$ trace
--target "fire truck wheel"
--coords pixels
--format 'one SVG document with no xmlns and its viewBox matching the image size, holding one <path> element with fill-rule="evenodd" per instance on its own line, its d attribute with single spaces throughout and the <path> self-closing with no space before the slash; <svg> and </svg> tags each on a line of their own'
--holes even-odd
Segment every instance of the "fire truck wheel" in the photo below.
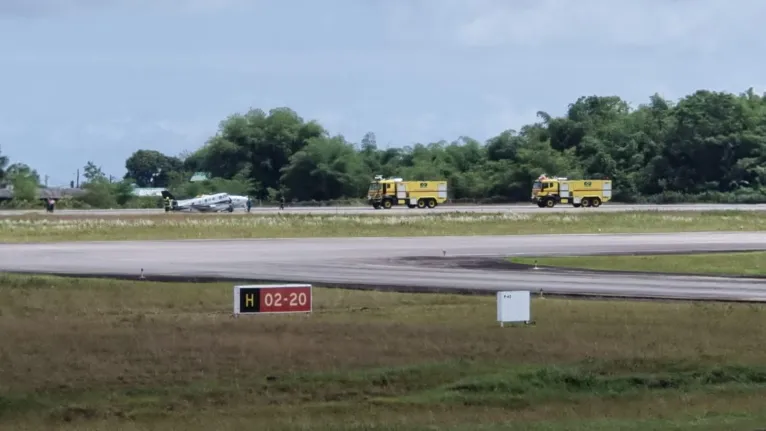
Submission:
<svg viewBox="0 0 766 431">
<path fill-rule="evenodd" d="M 590 199 L 586 198 L 583 198 L 581 202 L 583 208 L 584 207 L 589 207 L 590 205 Z"/>
<path fill-rule="evenodd" d="M 435 199 L 429 199 L 427 203 L 429 209 L 430 208 L 435 208 L 437 205 L 437 203 Z"/>
<path fill-rule="evenodd" d="M 552 199 L 550 198 L 545 201 L 545 205 L 549 208 L 553 208 L 555 205 L 555 201 Z"/>
<path fill-rule="evenodd" d="M 391 209 L 391 208 L 393 204 L 391 200 L 389 199 L 387 199 L 383 201 L 383 208 L 386 209 Z"/>
<path fill-rule="evenodd" d="M 426 207 L 426 204 L 424 199 L 419 199 L 417 202 L 417 207 L 422 209 Z"/>
<path fill-rule="evenodd" d="M 592 207 L 599 207 L 601 204 L 601 200 L 597 197 L 592 199 L 592 204 L 591 202 Z"/>
</svg>

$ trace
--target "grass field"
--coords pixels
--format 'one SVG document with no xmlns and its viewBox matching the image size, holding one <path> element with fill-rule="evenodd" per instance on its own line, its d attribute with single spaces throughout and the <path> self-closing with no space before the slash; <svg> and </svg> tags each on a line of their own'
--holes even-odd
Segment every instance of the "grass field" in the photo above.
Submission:
<svg viewBox="0 0 766 431">
<path fill-rule="evenodd" d="M 766 229 L 766 215 L 754 212 L 708 212 L 675 214 L 664 212 L 590 213 L 584 212 L 576 214 L 535 214 L 510 212 L 501 214 L 463 213 L 446 213 L 399 215 L 285 215 L 204 215 L 168 214 L 133 216 L 93 216 L 37 215 L 0 218 L 0 238 L 7 242 L 88 240 L 231 238 L 321 237 L 358 236 L 425 236 L 571 233 L 608 233 L 745 230 L 757 231 Z"/>
<path fill-rule="evenodd" d="M 735 252 L 730 253 L 671 254 L 657 255 L 580 256 L 533 257 L 517 258 L 510 258 L 511 262 L 523 264 L 534 264 L 557 267 L 599 270 L 657 272 L 695 274 L 746 276 L 766 276 L 766 252 Z"/>
<path fill-rule="evenodd" d="M 635 302 L 534 299 L 532 312 L 536 325 L 500 328 L 495 321 L 494 297 L 412 294 L 316 289 L 313 315 L 231 317 L 231 284 L 186 284 L 0 275 L 0 429 L 129 430 L 147 429 L 220 430 L 236 429 L 399 430 L 592 430 L 751 429 L 765 423 L 766 353 L 762 348 L 766 332 L 766 309 L 759 305 Z"/>
</svg>

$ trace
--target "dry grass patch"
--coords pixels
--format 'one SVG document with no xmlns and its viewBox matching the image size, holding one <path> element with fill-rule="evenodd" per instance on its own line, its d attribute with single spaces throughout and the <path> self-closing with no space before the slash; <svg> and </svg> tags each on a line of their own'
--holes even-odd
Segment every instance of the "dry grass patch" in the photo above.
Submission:
<svg viewBox="0 0 766 431">
<path fill-rule="evenodd" d="M 589 301 L 535 299 L 532 313 L 538 324 L 530 327 L 500 328 L 496 323 L 493 297 L 414 294 L 315 289 L 315 312 L 311 315 L 255 316 L 231 317 L 231 283 L 185 284 L 22 276 L 0 277 L 0 422 L 13 423 L 14 429 L 71 422 L 79 429 L 114 429 L 118 426 L 158 426 L 182 423 L 185 429 L 232 429 L 245 423 L 263 429 L 309 429 L 348 429 L 350 423 L 366 429 L 419 429 L 426 425 L 466 427 L 473 423 L 500 424 L 508 420 L 537 430 L 550 420 L 554 429 L 566 429 L 567 420 L 607 418 L 623 425 L 642 418 L 685 423 L 694 414 L 715 411 L 725 415 L 760 411 L 756 398 L 765 394 L 766 372 L 760 368 L 766 356 L 761 348 L 766 332 L 764 308 L 759 305 Z"/>
<path fill-rule="evenodd" d="M 169 214 L 130 216 L 95 216 L 35 215 L 0 218 L 0 238 L 7 242 L 97 240 L 233 238 L 409 236 L 532 234 L 569 233 L 608 233 L 706 231 L 758 231 L 766 229 L 766 215 L 754 212 L 689 212 L 682 215 L 651 211 L 611 213 L 544 214 L 515 213 L 511 211 L 499 214 L 477 213 L 414 213 L 410 215 L 309 215 L 283 214 L 269 215 L 247 214 Z"/>
</svg>

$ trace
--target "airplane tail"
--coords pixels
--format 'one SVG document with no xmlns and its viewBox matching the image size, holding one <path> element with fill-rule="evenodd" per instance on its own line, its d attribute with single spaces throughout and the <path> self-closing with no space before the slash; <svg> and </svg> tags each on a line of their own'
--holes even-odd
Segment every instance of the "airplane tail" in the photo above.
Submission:
<svg viewBox="0 0 766 431">
<path fill-rule="evenodd" d="M 164 189 L 161 193 L 163 198 L 168 198 L 172 200 L 175 200 L 175 198 L 169 191 L 165 190 Z"/>
</svg>

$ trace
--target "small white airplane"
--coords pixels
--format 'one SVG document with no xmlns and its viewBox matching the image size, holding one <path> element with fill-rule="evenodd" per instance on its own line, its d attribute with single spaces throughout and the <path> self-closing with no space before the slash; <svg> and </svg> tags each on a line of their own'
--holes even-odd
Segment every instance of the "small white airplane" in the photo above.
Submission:
<svg viewBox="0 0 766 431">
<path fill-rule="evenodd" d="M 226 193 L 220 193 L 209 195 L 201 195 L 193 198 L 182 200 L 177 200 L 169 191 L 161 191 L 163 198 L 167 198 L 171 199 L 171 211 L 178 211 L 219 212 L 224 211 L 233 212 L 235 207 L 246 207 L 248 197 L 242 196 L 230 195 Z"/>
</svg>

